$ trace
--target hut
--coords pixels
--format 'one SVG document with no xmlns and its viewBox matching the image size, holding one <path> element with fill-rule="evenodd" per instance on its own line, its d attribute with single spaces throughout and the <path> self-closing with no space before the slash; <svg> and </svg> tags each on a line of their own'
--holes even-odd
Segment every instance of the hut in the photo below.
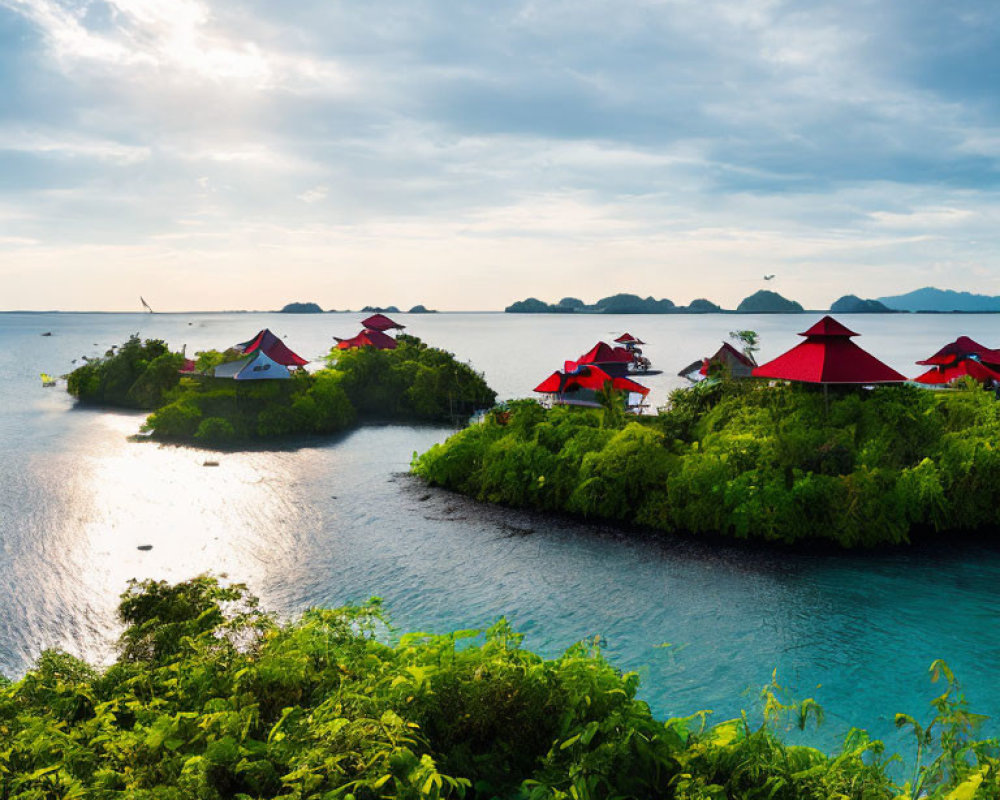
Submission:
<svg viewBox="0 0 1000 800">
<path fill-rule="evenodd" d="M 778 357 L 752 370 L 752 376 L 823 385 L 824 389 L 830 385 L 859 385 L 897 383 L 906 381 L 905 377 L 850 340 L 858 335 L 828 315 L 800 335 L 805 337 L 805 341 Z"/>
<path fill-rule="evenodd" d="M 630 365 L 634 363 L 635 358 L 634 354 L 624 347 L 612 347 L 603 342 L 599 342 L 575 361 L 566 363 L 581 366 L 594 366 L 613 377 L 623 377 L 628 373 Z"/>
<path fill-rule="evenodd" d="M 342 339 L 334 337 L 337 341 L 336 349 L 343 350 L 347 350 L 365 347 L 370 347 L 379 350 L 388 350 L 395 349 L 398 345 L 395 339 L 380 331 L 372 329 L 366 329 L 361 331 L 358 335 L 348 339 Z"/>
<path fill-rule="evenodd" d="M 239 381 L 254 380 L 285 380 L 290 379 L 291 375 L 287 366 L 280 363 L 268 356 L 263 350 L 257 349 L 245 358 L 215 366 L 213 374 L 217 378 L 227 378 Z"/>
<path fill-rule="evenodd" d="M 611 375 L 599 367 L 592 365 L 581 365 L 572 370 L 562 372 L 556 371 L 534 389 L 535 392 L 548 395 L 550 402 L 557 405 L 572 405 L 590 407 L 601 407 L 597 393 L 609 384 L 614 389 L 622 392 L 625 396 L 626 410 L 641 410 L 645 398 L 649 393 L 649 389 L 626 377 Z"/>
<path fill-rule="evenodd" d="M 754 369 L 757 365 L 751 356 L 741 352 L 727 342 L 723 342 L 719 349 L 713 355 L 694 362 L 677 374 L 695 383 L 721 373 L 731 378 L 742 379 L 751 377 Z"/>
<path fill-rule="evenodd" d="M 270 359 L 286 367 L 303 367 L 309 362 L 292 351 L 274 334 L 270 330 L 265 328 L 258 332 L 251 340 L 233 346 L 247 356 L 260 350 Z"/>
<path fill-rule="evenodd" d="M 967 336 L 962 336 L 942 348 L 929 358 L 915 363 L 931 368 L 913 380 L 924 385 L 946 385 L 961 377 L 968 376 L 981 383 L 1000 382 L 1000 351 L 987 348 Z"/>
</svg>

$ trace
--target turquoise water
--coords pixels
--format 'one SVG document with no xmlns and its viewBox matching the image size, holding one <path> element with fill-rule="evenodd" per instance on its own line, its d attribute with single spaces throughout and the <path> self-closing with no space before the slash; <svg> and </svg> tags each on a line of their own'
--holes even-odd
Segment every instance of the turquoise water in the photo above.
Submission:
<svg viewBox="0 0 1000 800">
<path fill-rule="evenodd" d="M 923 714 L 936 689 L 926 677 L 932 659 L 945 658 L 964 682 L 976 711 L 1000 715 L 1000 688 L 992 677 L 1000 658 L 1000 552 L 991 547 L 961 543 L 870 554 L 801 554 L 624 534 L 618 530 L 483 506 L 423 486 L 405 475 L 411 455 L 448 436 L 447 428 L 387 426 L 255 452 L 221 453 L 127 441 L 144 416 L 116 411 L 75 409 L 62 388 L 41 389 L 38 372 L 66 373 L 80 355 L 95 355 L 135 330 L 192 350 L 244 340 L 265 324 L 288 336 L 288 344 L 307 357 L 320 356 L 335 335 L 354 334 L 358 315 L 0 315 L 0 482 L 0 670 L 21 673 L 43 647 L 61 647 L 98 662 L 112 657 L 115 600 L 131 576 L 179 580 L 208 570 L 248 583 L 268 607 L 288 615 L 309 606 L 382 596 L 399 627 L 439 631 L 488 624 L 504 614 L 526 635 L 526 645 L 552 656 L 580 638 L 601 635 L 606 653 L 620 668 L 640 671 L 644 697 L 661 717 L 712 708 L 720 719 L 737 714 L 777 669 L 780 682 L 824 705 L 828 723 L 810 739 L 826 746 L 854 725 L 896 742 L 892 722 L 895 711 Z M 647 352 L 665 374 L 649 381 L 662 400 L 678 368 L 713 350 L 731 327 L 763 331 L 765 358 L 792 345 L 812 317 L 682 317 L 576 318 L 457 314 L 404 318 L 411 331 L 472 361 L 504 396 L 523 395 L 553 369 L 610 333 L 628 329 L 650 342 Z M 891 317 L 847 318 L 864 335 L 859 342 L 909 375 L 917 372 L 912 364 L 963 332 L 996 346 L 995 317 Z"/>
</svg>

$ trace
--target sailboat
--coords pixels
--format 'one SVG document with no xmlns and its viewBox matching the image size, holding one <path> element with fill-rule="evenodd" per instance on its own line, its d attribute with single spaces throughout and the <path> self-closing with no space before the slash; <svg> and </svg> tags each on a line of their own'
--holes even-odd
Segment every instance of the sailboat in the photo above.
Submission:
<svg viewBox="0 0 1000 800">
<path fill-rule="evenodd" d="M 155 313 L 151 307 L 149 305 L 144 299 L 141 295 L 140 300 L 143 307 L 150 313 Z"/>
</svg>

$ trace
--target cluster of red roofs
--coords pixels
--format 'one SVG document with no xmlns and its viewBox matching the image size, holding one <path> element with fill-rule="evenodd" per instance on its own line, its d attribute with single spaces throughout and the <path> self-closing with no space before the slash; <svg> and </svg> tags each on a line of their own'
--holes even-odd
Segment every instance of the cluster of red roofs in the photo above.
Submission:
<svg viewBox="0 0 1000 800">
<path fill-rule="evenodd" d="M 852 339 L 858 335 L 830 316 L 826 316 L 799 336 L 805 337 L 805 341 L 769 362 L 748 369 L 752 376 L 817 384 L 877 384 L 906 382 L 906 377 L 857 345 Z M 915 363 L 931 368 L 915 378 L 915 382 L 930 385 L 945 385 L 966 374 L 979 382 L 1000 381 L 1000 351 L 987 348 L 963 335 L 927 359 Z M 712 360 L 726 360 L 719 355 L 727 348 L 741 360 L 744 367 L 750 367 L 747 357 L 725 344 Z"/>
<path fill-rule="evenodd" d="M 377 313 L 362 321 L 362 331 L 354 337 L 347 339 L 335 337 L 338 349 L 345 350 L 364 347 L 370 347 L 381 350 L 386 349 L 394 349 L 398 346 L 396 340 L 385 332 L 394 329 L 403 330 L 405 326 L 400 325 L 381 313 Z"/>
<path fill-rule="evenodd" d="M 609 385 L 615 390 L 647 396 L 651 390 L 627 377 L 629 366 L 635 362 L 634 348 L 644 343 L 628 333 L 615 339 L 616 347 L 600 342 L 574 361 L 565 361 L 563 370 L 554 372 L 534 389 L 535 392 L 552 395 L 556 403 L 579 405 L 599 405 L 593 398 L 593 394 Z"/>
</svg>

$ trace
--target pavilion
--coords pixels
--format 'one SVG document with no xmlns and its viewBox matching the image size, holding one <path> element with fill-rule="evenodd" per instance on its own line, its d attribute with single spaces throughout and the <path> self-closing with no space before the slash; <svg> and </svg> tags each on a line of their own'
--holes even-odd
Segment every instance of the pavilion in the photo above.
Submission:
<svg viewBox="0 0 1000 800">
<path fill-rule="evenodd" d="M 806 337 L 805 341 L 774 359 L 753 369 L 752 376 L 823 385 L 862 385 L 896 383 L 906 382 L 905 377 L 850 340 L 858 335 L 828 315 L 800 335 Z"/>
<path fill-rule="evenodd" d="M 928 371 L 915 378 L 916 382 L 928 385 L 946 385 L 963 376 L 968 376 L 981 383 L 996 381 L 1000 383 L 1000 351 L 987 348 L 967 336 L 962 336 L 942 348 L 929 358 L 915 363 L 931 367 Z"/>
<path fill-rule="evenodd" d="M 361 321 L 363 328 L 384 333 L 386 330 L 394 329 L 402 330 L 406 327 L 397 323 L 381 313 L 377 313 Z"/>
<path fill-rule="evenodd" d="M 234 346 L 234 349 L 242 351 L 246 356 L 258 351 L 263 352 L 270 359 L 286 367 L 303 367 L 309 362 L 292 351 L 274 334 L 270 330 L 265 328 L 257 333 L 252 339 Z"/>
<path fill-rule="evenodd" d="M 218 365 L 214 369 L 214 378 L 230 378 L 238 381 L 251 380 L 286 380 L 292 378 L 288 367 L 272 359 L 262 350 L 258 349 L 243 359 Z"/>
<path fill-rule="evenodd" d="M 336 349 L 343 350 L 347 350 L 365 347 L 370 347 L 380 350 L 388 350 L 395 349 L 398 345 L 395 339 L 378 330 L 366 328 L 357 335 L 348 339 L 342 339 L 334 337 L 337 341 Z"/>
<path fill-rule="evenodd" d="M 550 396 L 552 403 L 558 405 L 573 405 L 597 408 L 601 406 L 596 394 L 609 384 L 614 389 L 624 393 L 626 409 L 641 408 L 643 399 L 649 394 L 649 389 L 626 377 L 613 376 L 595 365 L 579 365 L 575 370 L 563 372 L 556 371 L 534 389 L 533 391 Z"/>
<path fill-rule="evenodd" d="M 613 377 L 623 377 L 628 373 L 629 365 L 633 363 L 635 359 L 634 353 L 624 347 L 612 347 L 602 341 L 598 343 L 574 362 L 566 362 L 567 370 L 572 371 L 570 365 L 577 366 L 595 366 Z"/>
</svg>

